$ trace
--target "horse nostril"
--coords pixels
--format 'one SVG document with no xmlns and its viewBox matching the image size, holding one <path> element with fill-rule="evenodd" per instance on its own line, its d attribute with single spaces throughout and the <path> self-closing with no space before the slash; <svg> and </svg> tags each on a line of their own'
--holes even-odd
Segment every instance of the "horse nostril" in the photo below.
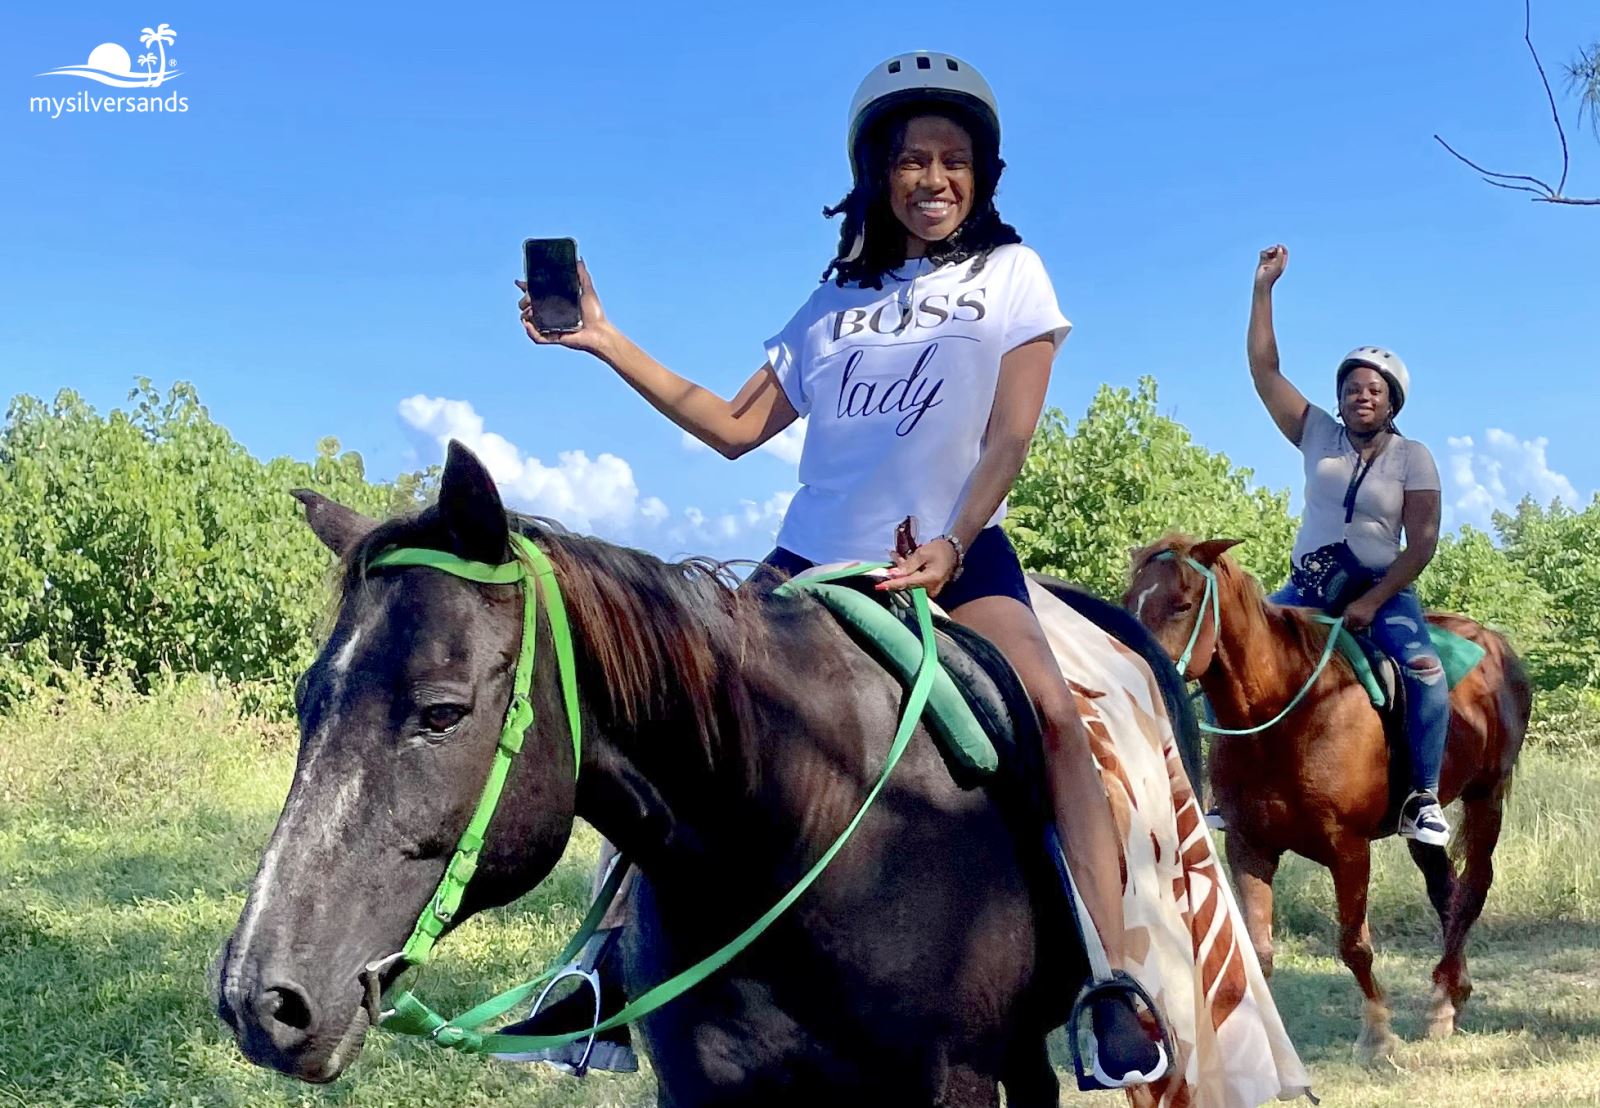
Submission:
<svg viewBox="0 0 1600 1108">
<path fill-rule="evenodd" d="M 279 1049 L 285 1050 L 300 1046 L 308 1037 L 308 1032 L 313 1022 L 313 1014 L 309 998 L 302 990 L 292 984 L 280 983 L 262 991 L 256 1000 L 255 1008 L 259 1023 Z"/>
</svg>

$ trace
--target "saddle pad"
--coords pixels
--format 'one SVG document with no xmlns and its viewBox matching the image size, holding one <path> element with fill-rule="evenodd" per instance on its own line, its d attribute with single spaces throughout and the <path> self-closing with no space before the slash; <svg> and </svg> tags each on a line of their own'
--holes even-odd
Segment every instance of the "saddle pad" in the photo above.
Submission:
<svg viewBox="0 0 1600 1108">
<path fill-rule="evenodd" d="M 778 587 L 777 593 L 804 593 L 817 599 L 828 611 L 872 650 L 879 660 L 909 687 L 922 661 L 922 648 L 915 634 L 880 602 L 848 587 L 798 578 Z M 992 775 L 1000 765 L 997 750 L 942 663 L 936 672 L 924 715 L 946 758 L 963 771 L 978 776 Z"/>
<path fill-rule="evenodd" d="M 1441 627 L 1430 624 L 1429 631 L 1432 644 L 1439 655 L 1446 674 L 1447 686 L 1453 690 L 1486 655 L 1485 648 L 1473 641 Z M 1374 670 L 1366 649 L 1350 632 L 1340 629 L 1339 651 L 1353 669 L 1358 680 L 1363 685 L 1375 707 L 1385 707 L 1387 696 Z"/>
</svg>

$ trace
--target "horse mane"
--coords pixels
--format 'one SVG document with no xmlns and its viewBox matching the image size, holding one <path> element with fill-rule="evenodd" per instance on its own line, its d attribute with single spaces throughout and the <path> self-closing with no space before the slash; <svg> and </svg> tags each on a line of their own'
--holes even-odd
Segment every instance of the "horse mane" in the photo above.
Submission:
<svg viewBox="0 0 1600 1108">
<path fill-rule="evenodd" d="M 741 651 L 746 637 L 760 622 L 746 617 L 757 601 L 748 591 L 741 591 L 728 563 L 697 557 L 669 563 L 646 552 L 569 532 L 554 522 L 507 512 L 509 527 L 537 543 L 553 564 L 574 635 L 574 650 L 579 672 L 591 678 L 591 688 L 605 689 L 594 707 L 608 713 L 607 725 L 633 730 L 646 720 L 665 718 L 670 711 L 687 711 L 698 733 L 709 742 L 717 734 L 720 661 Z M 380 523 L 347 553 L 342 569 L 341 597 L 351 594 L 364 581 L 369 561 L 385 548 L 397 546 L 453 550 L 456 545 L 433 509 Z"/>
<path fill-rule="evenodd" d="M 1311 665 L 1315 665 L 1326 645 L 1329 627 L 1315 618 L 1316 613 L 1308 609 L 1279 605 L 1270 601 L 1258 580 L 1240 566 L 1230 554 L 1224 553 L 1213 560 L 1212 567 L 1217 579 L 1220 599 L 1225 610 L 1230 602 L 1249 619 L 1267 623 L 1276 620 L 1284 631 L 1285 646 Z M 1181 562 L 1201 543 L 1189 535 L 1173 532 L 1133 554 L 1131 580 L 1156 556 L 1169 551 Z"/>
</svg>

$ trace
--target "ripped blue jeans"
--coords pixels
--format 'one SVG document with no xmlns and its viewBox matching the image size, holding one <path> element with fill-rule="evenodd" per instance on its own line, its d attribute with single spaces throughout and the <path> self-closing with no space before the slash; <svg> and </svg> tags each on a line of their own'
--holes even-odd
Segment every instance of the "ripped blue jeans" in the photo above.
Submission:
<svg viewBox="0 0 1600 1108">
<path fill-rule="evenodd" d="M 1450 715 L 1449 692 L 1441 661 L 1430 640 L 1421 603 L 1409 587 L 1382 605 L 1366 634 L 1380 650 L 1398 663 L 1406 692 L 1406 727 L 1410 752 L 1412 789 L 1438 794 L 1440 769 Z M 1320 597 L 1307 595 L 1290 582 L 1270 598 L 1276 604 L 1322 609 L 1325 605 Z"/>
</svg>

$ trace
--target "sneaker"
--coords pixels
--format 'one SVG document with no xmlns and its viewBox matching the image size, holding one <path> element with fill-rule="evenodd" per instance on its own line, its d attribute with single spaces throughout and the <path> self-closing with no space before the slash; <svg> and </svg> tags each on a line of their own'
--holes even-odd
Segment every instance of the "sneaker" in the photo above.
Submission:
<svg viewBox="0 0 1600 1108">
<path fill-rule="evenodd" d="M 1152 1039 L 1127 997 L 1122 995 L 1107 995 L 1094 1002 L 1091 1010 L 1095 1046 L 1089 1073 L 1102 1088 L 1113 1089 L 1156 1081 L 1167 1072 L 1168 1060 L 1164 1045 Z"/>
<path fill-rule="evenodd" d="M 1450 829 L 1436 796 L 1428 791 L 1417 791 L 1410 794 L 1402 806 L 1398 830 L 1401 837 L 1432 846 L 1445 847 L 1449 841 Z"/>
<path fill-rule="evenodd" d="M 1214 806 L 1206 811 L 1204 819 L 1207 827 L 1211 830 L 1218 831 L 1222 831 L 1226 830 L 1226 823 L 1221 813 L 1219 808 Z"/>
</svg>

